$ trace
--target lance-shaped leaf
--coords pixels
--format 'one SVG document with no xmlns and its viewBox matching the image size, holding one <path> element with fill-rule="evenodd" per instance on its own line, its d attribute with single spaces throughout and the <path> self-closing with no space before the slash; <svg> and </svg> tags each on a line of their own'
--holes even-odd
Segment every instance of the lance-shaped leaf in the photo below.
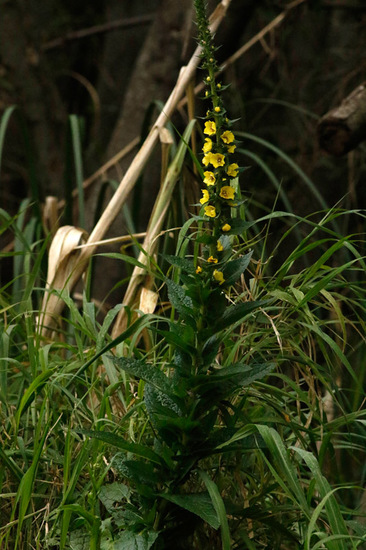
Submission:
<svg viewBox="0 0 366 550">
<path fill-rule="evenodd" d="M 164 392 L 169 393 L 171 388 L 167 376 L 158 368 L 145 362 L 145 361 L 132 358 L 122 357 L 111 357 L 116 366 L 124 370 L 129 374 L 141 379 Z"/>
<path fill-rule="evenodd" d="M 234 284 L 241 276 L 245 270 L 248 266 L 252 255 L 252 251 L 247 254 L 243 256 L 229 262 L 225 266 L 224 272 L 225 284 L 227 285 Z"/>
<path fill-rule="evenodd" d="M 183 495 L 161 494 L 159 496 L 181 507 L 198 516 L 215 529 L 219 529 L 220 523 L 216 511 L 209 494 L 207 493 L 200 493 L 196 494 Z"/>
<path fill-rule="evenodd" d="M 192 314 L 193 310 L 193 304 L 192 299 L 188 296 L 183 288 L 179 285 L 168 279 L 166 282 L 168 289 L 168 296 L 171 304 L 179 313 L 184 321 L 194 328 L 196 327 L 196 322 Z"/>
<path fill-rule="evenodd" d="M 221 318 L 217 320 L 216 324 L 214 326 L 215 331 L 222 330 L 236 323 L 241 321 L 250 313 L 268 304 L 271 300 L 259 300 L 257 301 L 250 301 L 234 305 L 226 309 L 225 313 L 223 314 Z"/>
</svg>

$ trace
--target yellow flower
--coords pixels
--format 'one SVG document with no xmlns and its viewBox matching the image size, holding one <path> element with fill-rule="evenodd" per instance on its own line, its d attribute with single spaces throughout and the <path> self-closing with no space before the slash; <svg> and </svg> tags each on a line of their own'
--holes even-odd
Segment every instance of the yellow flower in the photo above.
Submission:
<svg viewBox="0 0 366 550">
<path fill-rule="evenodd" d="M 199 266 L 197 266 L 196 270 L 196 274 L 198 274 L 202 272 L 202 268 Z"/>
<path fill-rule="evenodd" d="M 210 263 L 214 263 L 214 264 L 218 263 L 218 259 L 212 256 L 210 256 L 207 261 Z"/>
<path fill-rule="evenodd" d="M 220 285 L 224 283 L 225 280 L 222 272 L 218 270 L 215 269 L 213 273 L 213 276 L 216 281 L 219 282 Z"/>
<path fill-rule="evenodd" d="M 209 138 L 205 138 L 205 142 L 202 149 L 204 153 L 207 153 L 211 151 L 213 144 L 212 140 Z"/>
<path fill-rule="evenodd" d="M 223 246 L 221 242 L 222 241 L 217 241 L 217 251 L 220 252 L 223 250 Z"/>
<path fill-rule="evenodd" d="M 227 232 L 231 230 L 231 226 L 227 223 L 222 226 L 222 231 Z"/>
<path fill-rule="evenodd" d="M 217 105 L 214 109 L 216 113 L 217 111 L 217 113 L 221 111 L 220 107 L 218 106 Z"/>
<path fill-rule="evenodd" d="M 217 85 L 218 90 L 219 89 L 221 88 L 221 84 L 219 82 Z"/>
<path fill-rule="evenodd" d="M 223 134 L 221 134 L 221 138 L 222 140 L 225 144 L 229 144 L 233 142 L 235 138 L 233 133 L 232 132 L 227 130 L 228 131 L 223 132 Z"/>
<path fill-rule="evenodd" d="M 203 205 L 209 201 L 209 192 L 205 189 L 203 189 L 201 190 L 203 195 L 199 202 Z"/>
<path fill-rule="evenodd" d="M 210 162 L 215 168 L 218 168 L 220 166 L 224 166 L 225 164 L 225 156 L 222 154 L 218 153 L 214 154 L 212 152 L 209 163 Z"/>
<path fill-rule="evenodd" d="M 209 153 L 205 154 L 202 160 L 202 164 L 205 166 L 208 166 L 210 164 L 211 160 L 212 153 L 211 152 L 207 152 Z"/>
<path fill-rule="evenodd" d="M 207 121 L 206 120 L 205 125 L 204 133 L 210 136 L 210 135 L 214 135 L 216 132 L 216 125 L 214 121 Z"/>
<path fill-rule="evenodd" d="M 227 174 L 231 177 L 236 177 L 238 173 L 238 168 L 239 168 L 238 164 L 234 163 L 232 164 L 230 164 L 227 169 Z"/>
<path fill-rule="evenodd" d="M 205 171 L 204 174 L 205 177 L 203 181 L 208 186 L 214 185 L 216 180 L 214 173 L 210 171 Z"/>
<path fill-rule="evenodd" d="M 220 191 L 219 195 L 223 198 L 229 200 L 230 200 L 234 199 L 235 195 L 235 191 L 233 187 L 229 186 L 223 186 Z"/>
<path fill-rule="evenodd" d="M 227 147 L 228 154 L 229 153 L 234 153 L 235 149 L 236 149 L 236 145 L 234 144 Z"/>
<path fill-rule="evenodd" d="M 207 76 L 206 79 L 207 82 L 210 82 L 211 81 L 211 77 L 209 76 Z"/>
<path fill-rule="evenodd" d="M 204 212 L 206 216 L 213 218 L 216 216 L 216 210 L 214 206 L 209 205 L 204 208 Z"/>
</svg>

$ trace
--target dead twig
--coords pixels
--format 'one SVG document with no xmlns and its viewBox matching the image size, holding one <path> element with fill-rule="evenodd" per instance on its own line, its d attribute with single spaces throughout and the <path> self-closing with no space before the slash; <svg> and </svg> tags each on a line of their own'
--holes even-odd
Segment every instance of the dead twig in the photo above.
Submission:
<svg viewBox="0 0 366 550">
<path fill-rule="evenodd" d="M 62 37 L 51 40 L 42 45 L 42 51 L 48 51 L 62 46 L 68 42 L 73 41 L 88 37 L 97 34 L 109 32 L 116 29 L 127 28 L 144 25 L 151 23 L 154 18 L 154 14 L 148 14 L 142 16 L 120 19 L 91 27 L 68 33 Z"/>
</svg>

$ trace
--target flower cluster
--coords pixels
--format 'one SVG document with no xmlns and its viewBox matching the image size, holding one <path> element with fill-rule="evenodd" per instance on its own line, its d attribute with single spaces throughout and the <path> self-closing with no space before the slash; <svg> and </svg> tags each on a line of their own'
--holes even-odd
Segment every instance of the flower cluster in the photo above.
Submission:
<svg viewBox="0 0 366 550">
<path fill-rule="evenodd" d="M 239 166 L 233 159 L 237 143 L 234 135 L 231 130 L 232 122 L 228 119 L 221 95 L 225 87 L 216 80 L 217 65 L 215 59 L 215 51 L 205 15 L 199 12 L 201 3 L 196 1 L 196 6 L 198 17 L 199 38 L 202 49 L 202 67 L 208 72 L 204 81 L 206 85 L 205 97 L 209 100 L 211 105 L 207 112 L 203 131 L 205 139 L 202 149 L 203 179 L 202 197 L 200 201 L 210 234 L 209 244 L 206 251 L 206 258 L 204 266 L 214 281 L 221 285 L 225 283 L 224 274 L 219 269 L 211 270 L 210 265 L 214 264 L 219 266 L 225 252 L 224 248 L 228 248 L 229 240 L 225 235 L 230 234 L 232 227 L 232 209 L 237 206 L 237 178 L 239 171 Z M 195 271 L 199 274 L 203 273 L 201 266 Z"/>
</svg>

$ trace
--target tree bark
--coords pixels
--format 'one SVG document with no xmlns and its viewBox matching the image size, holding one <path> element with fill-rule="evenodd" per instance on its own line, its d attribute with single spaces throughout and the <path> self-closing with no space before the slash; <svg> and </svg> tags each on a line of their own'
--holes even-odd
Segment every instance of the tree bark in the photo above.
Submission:
<svg viewBox="0 0 366 550">
<path fill-rule="evenodd" d="M 59 191 L 63 173 L 61 147 L 65 117 L 64 107 L 55 85 L 50 75 L 50 71 L 40 51 L 37 34 L 37 22 L 33 20 L 30 10 L 19 1 L 14 1 L 2 3 L 0 21 L 0 56 L 3 81 L 11 92 L 0 89 L 0 94 L 4 108 L 10 104 L 15 104 L 21 107 L 24 114 L 32 142 L 35 146 L 33 154 L 37 157 L 39 166 L 38 177 L 46 194 L 51 194 Z M 19 137 L 15 136 L 14 140 L 16 145 Z M 22 149 L 18 146 L 17 154 Z M 18 157 L 15 162 L 21 162 Z"/>
<path fill-rule="evenodd" d="M 324 150 L 333 155 L 338 157 L 343 155 L 357 147 L 357 145 L 366 139 L 366 81 L 360 85 L 348 96 L 343 100 L 341 104 L 324 115 L 321 119 L 318 125 L 318 136 L 320 147 Z"/>
</svg>

